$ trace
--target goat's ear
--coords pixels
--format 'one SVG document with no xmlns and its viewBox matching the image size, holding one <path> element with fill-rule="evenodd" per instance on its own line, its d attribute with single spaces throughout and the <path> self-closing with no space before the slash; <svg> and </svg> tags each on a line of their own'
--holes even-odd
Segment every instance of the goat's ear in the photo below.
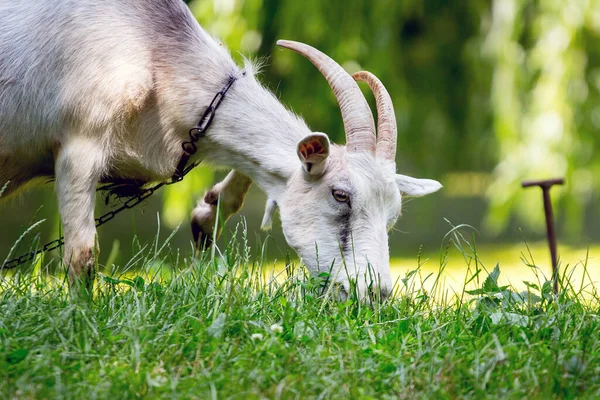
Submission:
<svg viewBox="0 0 600 400">
<path fill-rule="evenodd" d="M 324 133 L 315 132 L 308 135 L 299 142 L 297 146 L 297 154 L 305 169 L 309 174 L 317 176 L 323 173 L 325 168 L 325 162 L 329 154 L 330 141 Z"/>
<path fill-rule="evenodd" d="M 400 191 L 403 196 L 418 197 L 433 193 L 439 190 L 442 186 L 438 181 L 427 179 L 421 179 L 413 178 L 408 176 L 397 174 L 395 178 L 396 179 L 396 183 Z"/>
</svg>

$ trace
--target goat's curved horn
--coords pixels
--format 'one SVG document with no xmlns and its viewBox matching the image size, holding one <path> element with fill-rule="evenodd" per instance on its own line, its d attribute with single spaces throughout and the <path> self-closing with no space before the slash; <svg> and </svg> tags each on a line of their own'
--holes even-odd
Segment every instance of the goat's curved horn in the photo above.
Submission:
<svg viewBox="0 0 600 400">
<path fill-rule="evenodd" d="M 376 100 L 376 104 L 378 117 L 377 132 L 377 157 L 390 160 L 395 160 L 397 141 L 397 128 L 394 109 L 391 97 L 381 81 L 373 74 L 367 71 L 360 71 L 351 76 L 357 81 L 366 82 L 372 91 Z"/>
<path fill-rule="evenodd" d="M 374 155 L 376 146 L 376 136 L 373 116 L 368 104 L 356 82 L 352 78 L 341 66 L 325 54 L 310 46 L 299 42 L 283 40 L 278 40 L 276 45 L 296 51 L 311 61 L 325 77 L 333 91 L 340 107 L 346 135 L 346 144 L 348 152 L 369 152 Z"/>
</svg>

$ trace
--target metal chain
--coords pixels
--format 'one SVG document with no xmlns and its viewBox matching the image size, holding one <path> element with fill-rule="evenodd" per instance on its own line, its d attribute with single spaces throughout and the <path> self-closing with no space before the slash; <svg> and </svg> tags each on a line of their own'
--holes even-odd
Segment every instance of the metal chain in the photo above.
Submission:
<svg viewBox="0 0 600 400">
<path fill-rule="evenodd" d="M 197 148 L 196 144 L 200 138 L 204 137 L 214 118 L 217 109 L 224 98 L 227 92 L 235 81 L 237 77 L 231 76 L 221 91 L 216 94 L 201 118 L 196 127 L 192 128 L 189 132 L 190 140 L 183 143 L 182 145 L 183 153 L 173 178 L 177 179 L 181 177 L 189 158 L 197 152 Z M 245 76 L 246 72 L 245 71 L 241 73 Z"/>
<path fill-rule="evenodd" d="M 98 227 L 113 219 L 117 215 L 125 210 L 133 208 L 143 202 L 160 188 L 180 182 L 190 171 L 200 164 L 200 161 L 187 165 L 189 158 L 197 152 L 197 143 L 200 138 L 204 137 L 214 118 L 217 109 L 236 78 L 231 76 L 222 90 L 217 93 L 204 113 L 196 126 L 189 131 L 190 140 L 182 143 L 183 154 L 173 176 L 169 179 L 144 190 L 137 194 L 128 198 L 120 207 L 110 211 L 95 219 L 95 226 Z M 64 236 L 45 244 L 40 250 L 27 253 L 6 262 L 0 269 L 0 271 L 5 270 L 12 269 L 33 259 L 40 254 L 57 249 L 64 244 Z M 245 75 L 245 71 L 241 74 Z"/>
<path fill-rule="evenodd" d="M 201 163 L 199 162 L 189 165 L 180 176 L 159 183 L 149 188 L 145 189 L 137 195 L 131 197 L 127 200 L 119 207 L 106 213 L 95 219 L 95 226 L 98 227 L 105 224 L 114 218 L 124 210 L 131 209 L 143 202 L 160 188 L 177 183 L 194 168 Z M 5 270 L 12 269 L 24 263 L 32 260 L 40 254 L 55 250 L 64 244 L 64 236 L 45 244 L 40 250 L 27 253 L 6 262 L 0 269 L 0 271 Z"/>
</svg>

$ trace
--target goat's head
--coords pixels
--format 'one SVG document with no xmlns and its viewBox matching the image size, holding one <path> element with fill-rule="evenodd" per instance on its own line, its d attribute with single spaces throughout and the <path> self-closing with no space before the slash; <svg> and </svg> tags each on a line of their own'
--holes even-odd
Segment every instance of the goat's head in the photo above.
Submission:
<svg viewBox="0 0 600 400">
<path fill-rule="evenodd" d="M 390 294 L 393 285 L 389 262 L 388 233 L 400 214 L 403 196 L 421 196 L 437 191 L 441 186 L 437 181 L 413 178 L 396 174 L 395 161 L 397 128 L 391 98 L 379 80 L 369 72 L 360 72 L 350 76 L 341 66 L 321 52 L 305 44 L 289 41 L 278 41 L 277 45 L 294 50 L 309 59 L 327 79 L 340 105 L 346 136 L 346 146 L 331 145 L 326 134 L 313 132 L 297 144 L 298 169 L 289 182 L 285 193 L 278 203 L 285 237 L 302 258 L 305 264 L 313 273 L 328 272 L 334 281 L 341 284 L 346 295 L 352 286 L 349 281 L 354 279 L 359 296 L 364 297 L 373 289 L 378 289 L 383 296 Z M 366 81 L 375 95 L 378 115 L 378 134 L 376 134 L 372 113 L 356 81 Z"/>
</svg>

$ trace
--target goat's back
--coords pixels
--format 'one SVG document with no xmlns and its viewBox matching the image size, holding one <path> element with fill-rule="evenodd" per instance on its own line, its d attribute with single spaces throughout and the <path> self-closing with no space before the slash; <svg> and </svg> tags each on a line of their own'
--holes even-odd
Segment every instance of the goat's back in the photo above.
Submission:
<svg viewBox="0 0 600 400">
<path fill-rule="evenodd" d="M 0 1 L 0 153 L 25 147 L 30 153 L 34 148 L 46 149 L 68 134 L 95 134 L 127 119 L 144 105 L 155 84 L 157 66 L 167 66 L 178 59 L 178 54 L 203 51 L 201 46 L 210 46 L 212 41 L 200 28 L 183 2 L 179 0 L 43 0 Z"/>
</svg>

